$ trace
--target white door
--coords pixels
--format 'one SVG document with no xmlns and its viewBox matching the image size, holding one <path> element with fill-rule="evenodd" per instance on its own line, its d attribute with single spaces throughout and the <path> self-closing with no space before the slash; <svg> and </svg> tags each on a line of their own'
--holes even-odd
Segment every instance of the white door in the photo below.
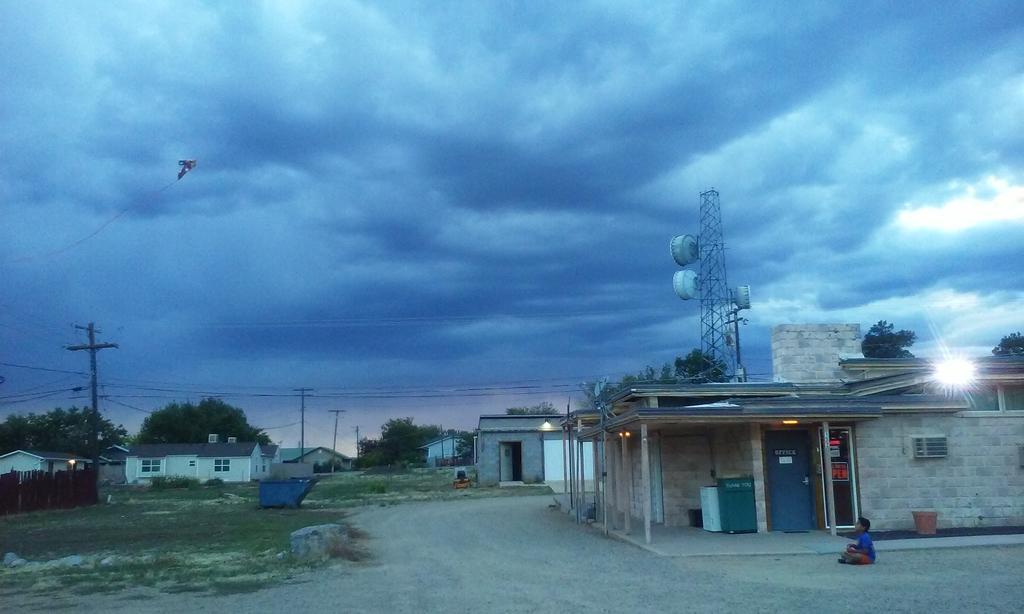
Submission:
<svg viewBox="0 0 1024 614">
<path fill-rule="evenodd" d="M 512 447 L 506 443 L 500 443 L 500 481 L 512 481 L 513 477 L 513 468 Z"/>
<path fill-rule="evenodd" d="M 556 491 L 560 490 L 565 477 L 563 460 L 564 452 L 563 440 L 559 439 L 545 439 L 543 443 L 544 445 L 544 481 Z"/>
</svg>

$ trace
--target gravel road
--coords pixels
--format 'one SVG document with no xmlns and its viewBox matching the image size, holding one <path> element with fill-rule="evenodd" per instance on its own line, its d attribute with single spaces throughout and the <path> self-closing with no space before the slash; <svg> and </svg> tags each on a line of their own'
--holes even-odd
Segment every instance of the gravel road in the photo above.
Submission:
<svg viewBox="0 0 1024 614">
<path fill-rule="evenodd" d="M 979 612 L 1018 611 L 1024 597 L 1024 547 L 999 547 L 884 553 L 875 567 L 838 566 L 833 555 L 816 555 L 666 559 L 573 525 L 568 516 L 549 509 L 550 495 L 425 503 L 363 508 L 353 516 L 354 524 L 367 531 L 371 560 L 318 571 L 289 584 L 247 594 L 219 596 L 147 594 L 92 596 L 61 604 L 75 611 L 144 612 L 357 612 L 403 613 L 408 612 L 705 612 L 740 611 L 777 612 Z"/>
</svg>

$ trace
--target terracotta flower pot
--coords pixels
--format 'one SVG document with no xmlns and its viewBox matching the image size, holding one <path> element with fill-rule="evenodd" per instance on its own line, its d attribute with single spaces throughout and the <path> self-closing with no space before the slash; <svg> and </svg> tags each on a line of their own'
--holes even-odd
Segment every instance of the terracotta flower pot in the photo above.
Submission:
<svg viewBox="0 0 1024 614">
<path fill-rule="evenodd" d="M 921 535 L 935 535 L 937 526 L 937 512 L 927 511 L 913 511 L 912 513 L 914 520 L 916 532 Z"/>
</svg>

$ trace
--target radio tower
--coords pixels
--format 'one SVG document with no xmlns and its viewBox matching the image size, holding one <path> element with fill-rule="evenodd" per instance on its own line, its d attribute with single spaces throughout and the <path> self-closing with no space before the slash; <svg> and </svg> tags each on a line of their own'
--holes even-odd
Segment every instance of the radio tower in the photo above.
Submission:
<svg viewBox="0 0 1024 614">
<path fill-rule="evenodd" d="M 740 286 L 734 290 L 729 288 L 727 279 L 719 197 L 719 193 L 713 189 L 700 193 L 700 236 L 684 235 L 674 237 L 670 244 L 671 255 L 679 266 L 684 267 L 699 261 L 699 274 L 691 269 L 678 270 L 673 277 L 673 286 L 677 295 L 686 301 L 700 296 L 701 312 L 701 351 L 706 360 L 701 380 L 711 379 L 712 372 L 724 364 L 724 376 L 739 382 L 747 381 L 739 353 L 739 324 L 747 321 L 739 316 L 740 310 L 750 309 L 750 286 Z"/>
<path fill-rule="evenodd" d="M 705 356 L 725 364 L 730 378 L 736 373 L 736 357 L 731 343 L 727 343 L 727 338 L 731 340 L 733 307 L 727 278 L 719 196 L 718 191 L 713 188 L 700 194 L 699 276 L 698 283 L 700 290 L 701 318 L 701 349 Z"/>
</svg>

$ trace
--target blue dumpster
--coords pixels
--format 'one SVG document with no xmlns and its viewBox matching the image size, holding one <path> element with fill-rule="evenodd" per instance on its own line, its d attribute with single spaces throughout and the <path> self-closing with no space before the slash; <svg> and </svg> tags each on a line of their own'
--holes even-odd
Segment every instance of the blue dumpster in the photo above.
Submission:
<svg viewBox="0 0 1024 614">
<path fill-rule="evenodd" d="M 316 480 L 308 479 L 291 479 L 286 480 L 260 481 L 259 486 L 259 504 L 261 508 L 283 507 L 298 508 L 303 500 L 314 486 Z"/>
</svg>

